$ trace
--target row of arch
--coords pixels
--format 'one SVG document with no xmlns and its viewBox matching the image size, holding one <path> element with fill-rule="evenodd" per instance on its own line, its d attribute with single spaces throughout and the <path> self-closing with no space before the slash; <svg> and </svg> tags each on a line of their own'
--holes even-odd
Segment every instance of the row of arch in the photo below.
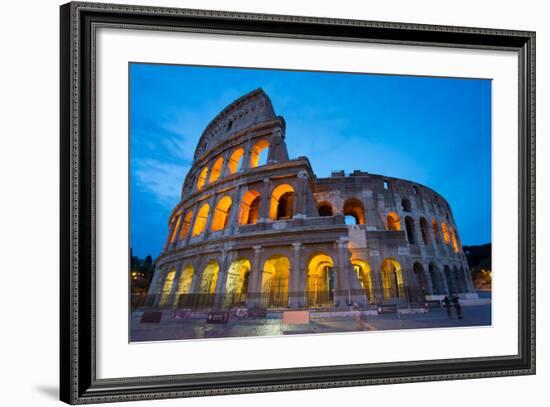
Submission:
<svg viewBox="0 0 550 407">
<path fill-rule="evenodd" d="M 230 154 L 226 163 L 223 156 L 219 156 L 214 162 L 211 168 L 207 165 L 200 170 L 196 183 L 197 190 L 201 190 L 206 184 L 214 182 L 224 175 L 231 175 L 242 169 L 245 152 L 244 148 L 238 147 Z M 263 139 L 256 142 L 253 146 L 250 151 L 248 162 L 248 168 L 254 168 L 267 163 L 267 155 L 269 147 L 269 142 Z"/>
<path fill-rule="evenodd" d="M 359 199 L 355 198 L 349 198 L 344 202 L 343 211 L 344 216 L 346 224 L 356 224 L 361 225 L 366 224 L 365 210 L 363 203 Z M 323 201 L 318 204 L 318 212 L 320 217 L 327 216 L 334 216 L 334 211 L 331 203 L 327 201 Z"/>
<path fill-rule="evenodd" d="M 452 227 L 448 226 L 445 222 L 438 223 L 434 218 L 431 223 L 431 230 L 426 217 L 420 217 L 420 235 L 425 246 L 441 241 L 441 235 L 445 244 L 451 245 L 457 254 L 459 250 L 457 234 Z M 350 198 L 344 202 L 343 212 L 346 224 L 365 224 L 365 211 L 363 203 L 358 198 Z M 408 240 L 410 244 L 418 244 L 415 232 L 416 227 L 414 220 L 411 216 L 406 216 L 404 222 Z M 391 231 L 401 230 L 401 220 L 399 216 L 396 212 L 391 212 L 386 216 L 387 225 L 387 229 Z M 323 201 L 318 204 L 319 216 L 333 216 L 333 206 L 328 201 Z M 409 206 L 408 211 L 411 211 Z"/>
<path fill-rule="evenodd" d="M 218 282 L 220 275 L 220 266 L 216 260 L 210 260 L 203 269 L 201 274 L 196 276 L 192 265 L 184 266 L 176 282 L 176 268 L 168 272 L 162 286 L 160 301 L 160 306 L 166 306 L 170 300 L 175 306 L 180 303 L 179 298 L 191 294 L 203 295 L 208 300 L 202 305 L 212 305 L 215 294 L 221 294 L 223 307 L 245 305 L 249 291 L 251 275 L 251 262 L 243 257 L 235 260 L 229 265 L 225 281 Z M 403 270 L 399 262 L 392 258 L 385 258 L 381 265 L 380 274 L 381 293 L 375 293 L 372 271 L 368 262 L 362 259 L 352 258 L 351 263 L 355 274 L 368 301 L 374 302 L 378 294 L 384 300 L 407 299 L 407 291 Z M 291 265 L 289 258 L 283 255 L 273 255 L 263 262 L 260 282 L 261 306 L 272 308 L 284 308 L 288 306 L 289 298 L 289 284 Z M 326 253 L 317 253 L 310 258 L 307 264 L 306 287 L 305 295 L 308 307 L 334 306 L 335 289 L 334 260 Z M 420 262 L 414 262 L 413 271 L 422 293 L 444 294 L 448 293 L 469 292 L 464 270 L 455 266 L 452 270 L 449 266 L 444 266 L 443 274 L 434 262 L 429 263 L 429 279 L 425 276 L 424 267 Z M 171 294 L 175 294 L 176 299 L 171 299 Z"/>
<path fill-rule="evenodd" d="M 423 244 L 427 246 L 433 243 L 437 243 L 441 241 L 441 235 L 443 238 L 443 242 L 448 245 L 452 245 L 455 253 L 458 253 L 459 249 L 457 234 L 452 227 L 448 226 L 445 222 L 438 223 L 435 219 L 432 220 L 431 227 L 425 217 L 420 217 L 419 221 L 420 225 L 420 233 Z M 417 244 L 415 230 L 416 228 L 414 220 L 411 216 L 405 216 L 405 228 L 408 240 L 410 244 Z M 387 228 L 391 231 L 401 230 L 401 220 L 397 213 L 391 211 L 387 216 Z"/>
<path fill-rule="evenodd" d="M 210 216 L 212 216 L 210 229 L 214 232 L 223 230 L 228 226 L 233 205 L 232 199 L 229 195 L 225 195 L 218 200 L 211 214 L 211 208 L 209 203 L 203 203 L 199 208 L 193 222 L 193 209 L 188 209 L 185 214 L 181 213 L 176 219 L 171 229 L 169 242 L 172 243 L 179 240 L 185 239 L 191 230 L 191 237 L 199 236 L 206 230 Z M 278 184 L 271 192 L 269 206 L 269 217 L 272 221 L 289 219 L 293 218 L 295 191 L 291 184 Z M 248 190 L 241 199 L 238 210 L 239 210 L 237 222 L 240 225 L 248 225 L 257 223 L 260 215 L 260 193 L 256 190 Z"/>
</svg>

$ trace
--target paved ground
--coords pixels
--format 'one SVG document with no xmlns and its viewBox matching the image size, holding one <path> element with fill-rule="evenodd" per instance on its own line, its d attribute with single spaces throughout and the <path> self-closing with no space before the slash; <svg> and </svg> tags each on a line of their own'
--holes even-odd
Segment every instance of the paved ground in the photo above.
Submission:
<svg viewBox="0 0 550 407">
<path fill-rule="evenodd" d="M 205 320 L 189 319 L 180 319 L 164 320 L 159 323 L 141 323 L 139 314 L 133 315 L 132 320 L 131 341 L 147 341 L 233 337 L 258 336 L 273 336 L 294 334 L 386 330 L 472 326 L 491 325 L 491 304 L 462 307 L 464 317 L 458 320 L 453 308 L 452 318 L 448 317 L 446 310 L 442 309 L 432 309 L 429 313 L 407 314 L 398 314 L 394 313 L 378 315 L 365 315 L 360 318 L 350 317 L 339 317 L 313 318 L 308 325 L 284 325 L 281 318 L 251 318 L 233 319 L 225 324 L 206 324 Z"/>
</svg>

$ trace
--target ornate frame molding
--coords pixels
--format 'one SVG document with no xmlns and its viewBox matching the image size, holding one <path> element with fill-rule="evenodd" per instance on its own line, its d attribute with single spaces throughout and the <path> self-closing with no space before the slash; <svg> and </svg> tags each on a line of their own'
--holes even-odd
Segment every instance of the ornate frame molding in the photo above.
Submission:
<svg viewBox="0 0 550 407">
<path fill-rule="evenodd" d="M 240 13 L 233 12 L 74 2 L 61 6 L 60 71 L 60 138 L 61 154 L 60 177 L 61 187 L 60 300 L 60 392 L 62 401 L 75 404 L 306 389 L 534 374 L 535 370 L 535 32 L 521 31 L 293 16 Z M 348 365 L 185 375 L 106 379 L 96 379 L 95 313 L 95 29 L 101 26 L 146 30 L 161 30 L 332 40 L 516 51 L 519 56 L 519 220 L 519 355 L 429 361 L 399 362 L 362 365 Z"/>
</svg>

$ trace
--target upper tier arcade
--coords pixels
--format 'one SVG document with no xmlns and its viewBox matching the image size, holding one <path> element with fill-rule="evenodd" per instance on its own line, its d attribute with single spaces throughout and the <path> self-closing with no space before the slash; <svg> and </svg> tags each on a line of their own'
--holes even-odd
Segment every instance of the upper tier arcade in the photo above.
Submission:
<svg viewBox="0 0 550 407">
<path fill-rule="evenodd" d="M 202 157 L 209 151 L 238 132 L 253 127 L 257 124 L 274 120 L 276 116 L 270 99 L 262 89 L 258 88 L 234 101 L 219 113 L 207 126 L 200 137 L 194 156 L 195 162 Z"/>
</svg>

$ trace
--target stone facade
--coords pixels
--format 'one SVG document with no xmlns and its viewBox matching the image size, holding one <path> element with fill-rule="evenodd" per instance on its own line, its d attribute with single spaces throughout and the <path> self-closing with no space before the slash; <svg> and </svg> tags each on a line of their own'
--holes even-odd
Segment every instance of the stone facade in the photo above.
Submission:
<svg viewBox="0 0 550 407">
<path fill-rule="evenodd" d="M 197 146 L 193 164 L 182 187 L 181 198 L 169 218 L 169 232 L 163 252 L 157 260 L 155 273 L 149 292 L 149 305 L 162 307 L 275 309 L 298 308 L 340 308 L 355 304 L 361 308 L 376 307 L 385 304 L 422 304 L 428 299 L 451 293 L 467 298 L 476 297 L 465 257 L 450 206 L 437 192 L 414 182 L 356 171 L 346 176 L 343 171 L 333 172 L 330 178 L 317 178 L 307 157 L 289 158 L 285 141 L 285 120 L 275 114 L 271 101 L 260 88 L 229 104 L 207 127 Z"/>
</svg>

